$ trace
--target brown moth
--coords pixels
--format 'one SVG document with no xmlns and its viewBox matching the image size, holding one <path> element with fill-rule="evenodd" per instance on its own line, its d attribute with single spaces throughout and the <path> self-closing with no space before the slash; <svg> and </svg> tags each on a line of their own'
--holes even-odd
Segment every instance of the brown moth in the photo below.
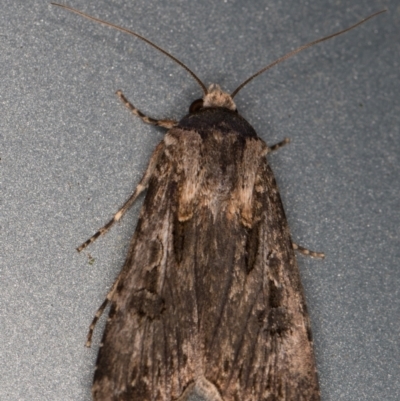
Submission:
<svg viewBox="0 0 400 401">
<path fill-rule="evenodd" d="M 141 192 L 148 190 L 124 266 L 94 319 L 89 332 L 87 345 L 90 346 L 93 329 L 108 302 L 112 305 L 98 356 L 92 391 L 95 401 L 182 401 L 199 397 L 208 401 L 319 401 L 320 397 L 308 314 L 295 256 L 294 249 L 315 257 L 324 256 L 296 245 L 292 241 L 276 182 L 265 155 L 289 142 L 285 140 L 269 147 L 245 119 L 238 114 L 233 98 L 244 85 L 267 69 L 306 48 L 350 30 L 383 11 L 374 14 L 351 27 L 298 48 L 251 76 L 230 95 L 214 84 L 207 88 L 198 77 L 178 60 L 136 33 L 89 16 L 65 6 L 61 6 L 82 16 L 134 35 L 166 54 L 189 72 L 203 88 L 203 98 L 192 103 L 188 115 L 178 122 L 171 120 L 156 120 L 145 116 L 128 101 L 121 92 L 116 92 L 128 108 L 145 122 L 170 129 L 154 151 L 145 174 L 132 195 L 109 223 L 77 249 L 82 250 L 122 218 Z"/>
</svg>

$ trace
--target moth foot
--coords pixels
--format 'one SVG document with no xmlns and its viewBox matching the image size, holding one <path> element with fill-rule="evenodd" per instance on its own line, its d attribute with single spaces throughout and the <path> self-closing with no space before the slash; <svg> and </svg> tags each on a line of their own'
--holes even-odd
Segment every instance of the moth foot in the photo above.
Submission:
<svg viewBox="0 0 400 401">
<path fill-rule="evenodd" d="M 118 90 L 116 93 L 117 95 L 125 105 L 133 114 L 137 116 L 144 122 L 151 125 L 160 126 L 165 128 L 170 129 L 176 126 L 178 123 L 177 121 L 169 119 L 156 119 L 149 117 L 144 114 L 139 110 L 132 104 L 130 102 L 123 94 L 121 90 Z"/>
<path fill-rule="evenodd" d="M 303 254 L 304 255 L 309 256 L 315 258 L 323 259 L 325 258 L 325 254 L 324 253 L 312 251 L 308 249 L 298 245 L 296 243 L 292 243 L 292 245 L 293 249 Z"/>
</svg>

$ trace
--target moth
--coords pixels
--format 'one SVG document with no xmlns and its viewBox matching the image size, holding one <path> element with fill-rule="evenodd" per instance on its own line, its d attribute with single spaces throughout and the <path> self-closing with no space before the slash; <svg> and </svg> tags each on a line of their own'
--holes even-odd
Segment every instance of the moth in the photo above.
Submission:
<svg viewBox="0 0 400 401">
<path fill-rule="evenodd" d="M 324 257 L 319 253 L 310 251 L 293 243 L 274 176 L 265 157 L 287 143 L 286 139 L 273 146 L 268 146 L 238 112 L 233 98 L 248 82 L 280 62 L 311 46 L 346 32 L 382 12 L 376 13 L 348 28 L 305 45 L 287 54 L 254 74 L 229 95 L 217 85 L 206 86 L 188 67 L 162 49 L 136 33 L 100 20 L 68 7 L 55 4 L 84 17 L 138 37 L 168 56 L 189 72 L 203 90 L 203 97 L 193 102 L 187 115 L 178 122 L 173 120 L 157 120 L 146 116 L 128 101 L 120 90 L 117 94 L 129 109 L 146 123 L 168 128 L 168 132 L 153 152 L 147 169 L 132 195 L 110 222 L 77 249 L 82 250 L 118 222 L 143 191 L 147 192 L 125 263 L 104 302 L 96 314 L 89 331 L 87 345 L 90 346 L 94 326 L 107 305 L 111 304 L 109 316 L 98 355 L 92 390 L 93 399 L 97 401 L 154 401 L 189 400 L 195 397 L 209 401 L 319 401 L 320 397 L 309 319 L 294 250 L 316 257 Z"/>
</svg>

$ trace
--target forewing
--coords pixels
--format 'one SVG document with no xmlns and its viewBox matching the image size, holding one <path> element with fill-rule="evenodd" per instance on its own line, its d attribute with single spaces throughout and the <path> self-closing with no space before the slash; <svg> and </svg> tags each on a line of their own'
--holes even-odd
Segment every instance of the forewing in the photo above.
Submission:
<svg viewBox="0 0 400 401">
<path fill-rule="evenodd" d="M 190 305 L 193 294 L 189 285 L 192 275 L 177 267 L 172 250 L 173 224 L 177 200 L 176 167 L 165 153 L 161 158 L 149 186 L 134 237 L 112 301 L 112 305 L 98 357 L 92 393 L 94 400 L 122 400 L 169 400 L 177 398 L 193 375 L 193 370 L 187 360 L 193 361 L 193 318 Z"/>
<path fill-rule="evenodd" d="M 249 227 L 223 219 L 217 224 L 209 227 L 207 237 L 210 245 L 215 244 L 213 254 L 219 257 L 210 260 L 207 269 L 210 273 L 204 282 L 205 286 L 215 282 L 213 294 L 204 299 L 203 323 L 199 328 L 204 335 L 204 356 L 205 376 L 219 388 L 224 400 L 236 400 L 257 401 L 265 400 L 316 401 L 320 399 L 309 320 L 298 269 L 287 224 L 275 180 L 264 157 L 260 162 L 253 194 L 253 225 Z M 221 237 L 221 232 L 228 233 L 235 239 L 235 243 L 225 242 Z M 220 256 L 225 254 L 225 260 Z"/>
</svg>

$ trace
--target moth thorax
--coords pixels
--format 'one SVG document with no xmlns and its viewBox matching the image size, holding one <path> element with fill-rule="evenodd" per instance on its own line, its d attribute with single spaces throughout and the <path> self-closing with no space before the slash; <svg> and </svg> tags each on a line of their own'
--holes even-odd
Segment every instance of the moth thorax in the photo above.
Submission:
<svg viewBox="0 0 400 401">
<path fill-rule="evenodd" d="M 231 96 L 227 93 L 222 91 L 218 84 L 211 84 L 208 89 L 208 93 L 204 95 L 203 100 L 203 107 L 221 107 L 229 109 L 236 112 L 236 106 Z"/>
</svg>

